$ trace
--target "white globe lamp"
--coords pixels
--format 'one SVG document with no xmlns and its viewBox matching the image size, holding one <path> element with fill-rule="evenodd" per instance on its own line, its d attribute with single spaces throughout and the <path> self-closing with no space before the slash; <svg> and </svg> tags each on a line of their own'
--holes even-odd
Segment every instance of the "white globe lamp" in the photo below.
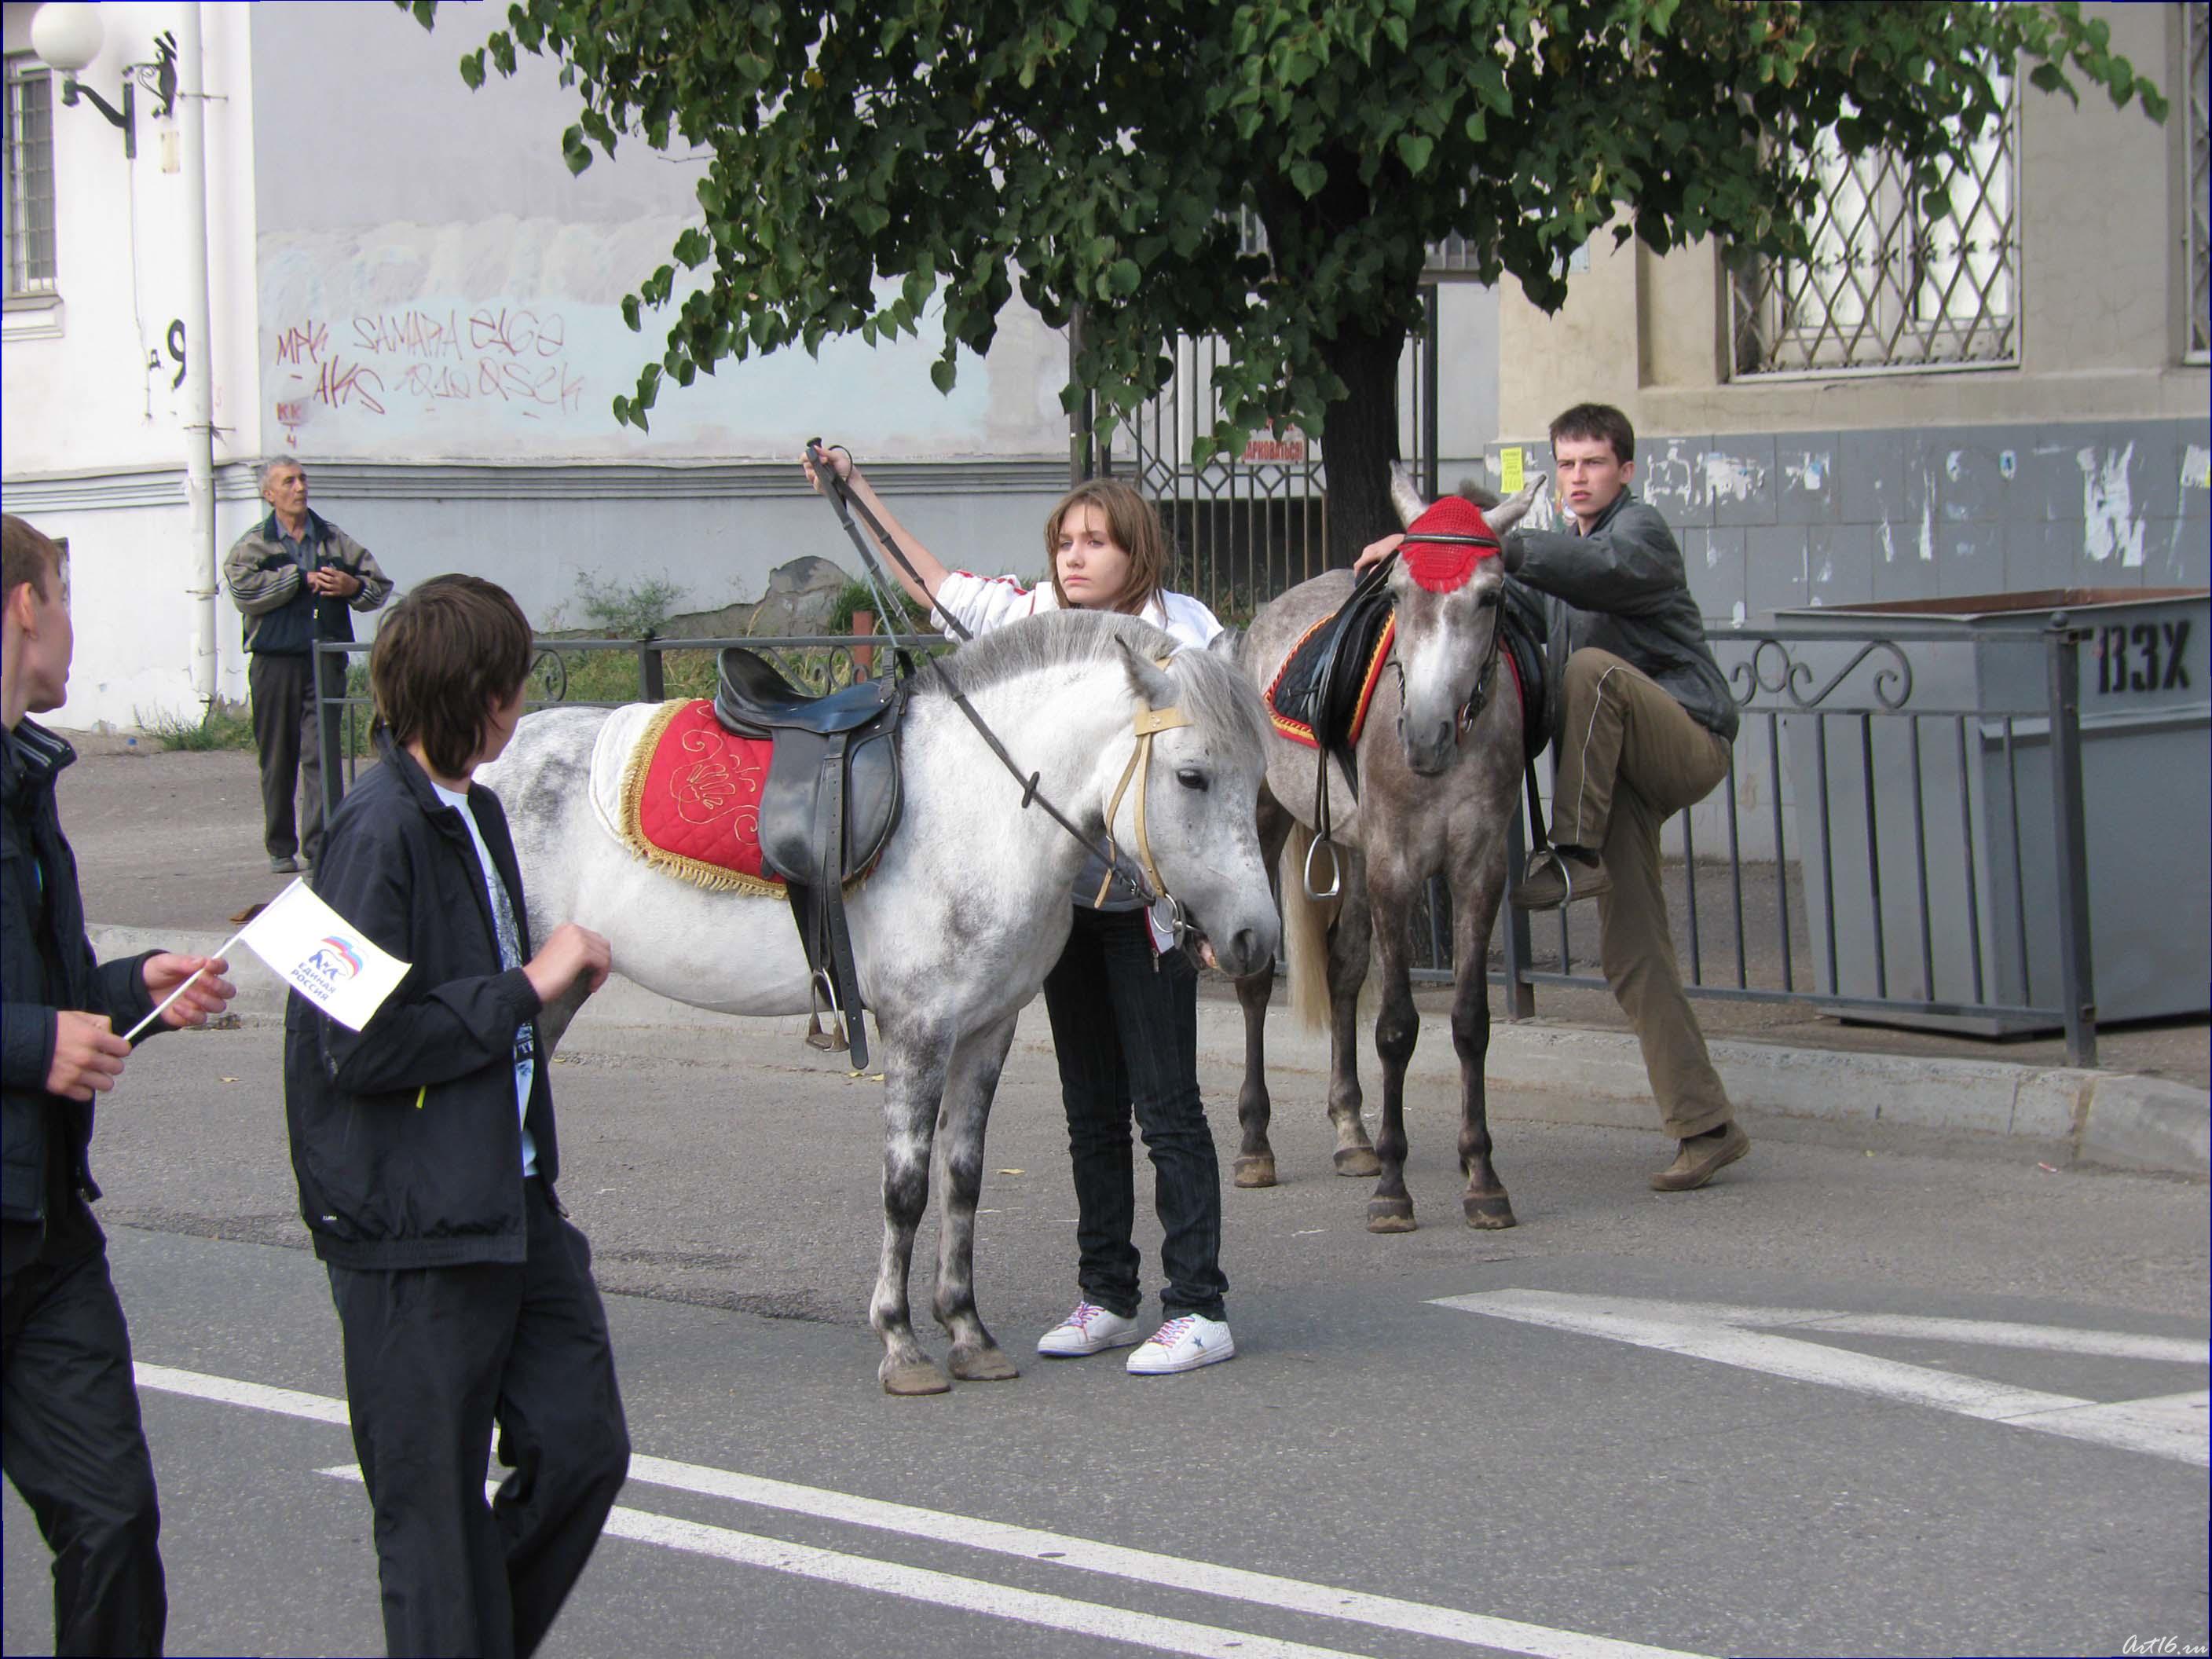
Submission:
<svg viewBox="0 0 2212 1659">
<path fill-rule="evenodd" d="M 37 58 L 50 69 L 65 76 L 74 76 L 96 59 L 103 41 L 103 28 L 97 5 L 50 0 L 38 8 L 31 24 L 31 42 Z"/>
</svg>

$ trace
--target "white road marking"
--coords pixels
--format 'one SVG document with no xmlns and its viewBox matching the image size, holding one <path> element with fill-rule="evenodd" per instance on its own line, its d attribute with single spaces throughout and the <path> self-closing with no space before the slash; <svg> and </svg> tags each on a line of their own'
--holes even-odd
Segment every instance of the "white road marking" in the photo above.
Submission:
<svg viewBox="0 0 2212 1659">
<path fill-rule="evenodd" d="M 1080 1635 L 1093 1636 L 1202 1659 L 1362 1659 L 1343 1651 L 1118 1608 L 875 1559 L 618 1506 L 609 1516 L 605 1534 L 776 1571 Z M 358 1466 L 340 1465 L 317 1473 L 360 1483 Z"/>
<path fill-rule="evenodd" d="M 133 1365 L 138 1387 L 308 1419 L 350 1425 L 347 1401 L 317 1395 L 141 1362 Z"/>
<path fill-rule="evenodd" d="M 1437 1304 L 1552 1328 L 1598 1336 L 1800 1381 L 1829 1385 L 2203 1467 L 2212 1466 L 2208 1394 L 2201 1392 L 2106 1403 L 2008 1385 L 1759 1331 L 1761 1326 L 1842 1334 L 1895 1335 L 2198 1364 L 2207 1364 L 2207 1345 L 2192 1341 L 1995 1322 L 1686 1303 L 1535 1291 L 1504 1291 L 1436 1299 Z"/>
<path fill-rule="evenodd" d="M 1156 1553 L 1076 1537 L 634 1453 L 629 1475 L 635 1481 L 1172 1589 L 1223 1597 L 1301 1614 L 1364 1625 L 1541 1659 L 1686 1659 L 1683 1652 Z M 136 1369 L 140 1387 L 342 1425 L 349 1421 L 344 1401 L 140 1362 Z M 742 1547 L 769 1547 L 796 1559 L 799 1547 L 707 1528 L 699 1535 L 750 1540 Z M 1230 1634 L 1238 1644 L 1231 1659 L 1249 1659 L 1264 1638 Z M 689 1528 L 694 1524 L 619 1509 L 657 1527 Z M 717 1547 L 701 1552 L 771 1566 Z M 322 1472 L 359 1478 L 351 1465 Z M 997 1590 L 962 1578 L 954 1583 Z M 1322 1652 L 1284 1646 L 1281 1652 Z"/>
</svg>

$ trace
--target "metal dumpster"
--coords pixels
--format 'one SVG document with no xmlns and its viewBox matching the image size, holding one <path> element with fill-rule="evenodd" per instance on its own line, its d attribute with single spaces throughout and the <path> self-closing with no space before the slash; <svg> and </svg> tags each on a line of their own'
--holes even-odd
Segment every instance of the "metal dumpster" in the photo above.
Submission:
<svg viewBox="0 0 2212 1659">
<path fill-rule="evenodd" d="M 2207 674 L 2209 593 L 2203 589 L 2077 589 L 1788 611 L 1775 620 L 1792 631 L 1801 708 L 1783 719 L 1820 993 L 1851 1000 L 1848 1018 L 2000 1036 L 2050 1030 L 2063 1023 L 2069 933 L 2086 933 L 2096 1024 L 2204 1012 L 2212 997 L 2212 683 Z M 2079 811 L 2055 799 L 2053 778 L 2072 763 L 2052 742 L 2054 711 L 2063 723 L 2078 712 Z M 2064 843 L 2078 836 L 2084 879 L 2070 905 Z M 2070 661 L 2074 697 L 2061 695 Z"/>
</svg>

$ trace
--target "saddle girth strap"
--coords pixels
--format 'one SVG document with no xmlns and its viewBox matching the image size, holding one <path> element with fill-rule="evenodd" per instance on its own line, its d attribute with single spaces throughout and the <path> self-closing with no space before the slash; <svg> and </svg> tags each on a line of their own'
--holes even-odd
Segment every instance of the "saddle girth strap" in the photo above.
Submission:
<svg viewBox="0 0 2212 1659">
<path fill-rule="evenodd" d="M 813 837 L 815 869 L 830 873 L 815 887 L 787 883 L 788 897 L 799 927 L 810 971 L 810 997 L 826 978 L 831 1020 L 844 1026 L 844 1045 L 856 1070 L 865 1072 L 868 1062 L 864 1012 L 845 909 L 842 882 L 839 879 L 845 836 L 846 803 L 842 775 L 848 738 L 841 732 L 831 739 L 820 763 Z M 836 1048 L 835 1040 L 814 1044 L 811 1033 L 813 1014 L 810 1012 L 810 1044 Z"/>
</svg>

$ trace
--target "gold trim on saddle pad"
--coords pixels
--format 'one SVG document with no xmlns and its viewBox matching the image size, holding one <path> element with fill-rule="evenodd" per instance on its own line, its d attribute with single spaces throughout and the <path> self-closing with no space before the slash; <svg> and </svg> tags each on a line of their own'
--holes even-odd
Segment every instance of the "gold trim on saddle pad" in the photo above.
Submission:
<svg viewBox="0 0 2212 1659">
<path fill-rule="evenodd" d="M 787 893 L 784 883 L 752 875 L 657 847 L 646 838 L 641 828 L 641 810 L 647 775 L 658 748 L 670 725 L 699 700 L 680 699 L 663 702 L 649 718 L 625 761 L 619 800 L 618 829 L 625 847 L 653 868 L 710 891 L 781 898 Z"/>
</svg>

